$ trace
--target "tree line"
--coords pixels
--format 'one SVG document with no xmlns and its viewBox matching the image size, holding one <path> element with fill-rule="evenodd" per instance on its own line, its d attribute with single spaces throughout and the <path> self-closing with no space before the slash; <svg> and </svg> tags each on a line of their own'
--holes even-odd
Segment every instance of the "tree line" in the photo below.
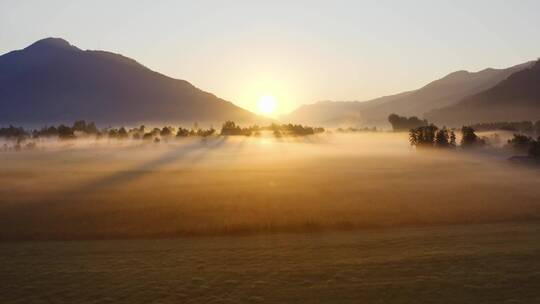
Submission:
<svg viewBox="0 0 540 304">
<path fill-rule="evenodd" d="M 219 135 L 213 127 L 207 129 L 199 127 L 196 122 L 192 128 L 165 126 L 161 128 L 148 128 L 143 125 L 135 128 L 125 128 L 127 127 L 98 129 L 94 122 L 88 122 L 82 120 L 74 122 L 70 127 L 64 124 L 56 126 L 45 126 L 39 129 L 31 130 L 27 130 L 22 127 L 11 126 L 0 128 L 0 138 L 13 139 L 20 141 L 27 139 L 33 138 L 56 137 L 62 139 L 74 139 L 78 137 L 90 136 L 94 136 L 99 139 L 103 138 L 147 140 L 159 141 L 161 138 L 205 137 L 214 135 L 227 136 L 259 136 L 262 130 L 271 131 L 276 137 L 289 136 L 305 136 L 325 132 L 324 128 L 316 128 L 307 126 L 291 124 L 285 124 L 279 125 L 274 123 L 268 126 L 261 127 L 257 125 L 242 127 L 238 125 L 233 121 L 227 121 L 223 123 Z"/>
<path fill-rule="evenodd" d="M 499 122 L 481 123 L 470 125 L 472 127 L 476 130 L 481 132 L 486 131 L 495 131 L 499 130 L 504 131 L 509 131 L 530 134 L 536 133 L 534 134 L 540 135 L 540 120 L 539 120 L 535 122 L 530 121 L 512 122 Z"/>
<path fill-rule="evenodd" d="M 454 130 L 445 127 L 440 128 L 432 124 L 415 128 L 409 131 L 409 141 L 412 146 L 419 148 L 454 148 L 458 147 Z M 515 133 L 513 137 L 507 141 L 506 147 L 510 148 L 519 153 L 527 153 L 528 158 L 540 159 L 540 135 L 536 140 L 531 137 L 524 134 Z M 475 129 L 470 126 L 463 126 L 460 130 L 461 134 L 460 147 L 465 148 L 483 147 L 488 145 L 488 138 L 478 136 Z M 498 136 L 493 137 L 498 139 Z"/>
<path fill-rule="evenodd" d="M 478 132 L 495 131 L 510 131 L 519 133 L 540 135 L 540 120 L 534 122 L 530 121 L 508 122 L 491 122 L 471 124 L 469 126 Z M 391 114 L 387 117 L 389 122 L 392 126 L 393 131 L 398 132 L 408 131 L 411 129 L 430 125 L 426 119 L 422 120 L 415 116 L 410 117 L 402 116 L 395 114 Z"/>
<path fill-rule="evenodd" d="M 429 147 L 444 148 L 454 148 L 457 146 L 456 137 L 454 130 L 450 130 L 445 127 L 439 128 L 432 124 L 424 126 L 417 127 L 409 130 L 409 141 L 412 146 L 423 148 Z M 461 130 L 463 134 L 461 144 L 463 146 L 471 146 L 479 143 L 478 138 L 472 128 L 465 127 Z"/>
</svg>

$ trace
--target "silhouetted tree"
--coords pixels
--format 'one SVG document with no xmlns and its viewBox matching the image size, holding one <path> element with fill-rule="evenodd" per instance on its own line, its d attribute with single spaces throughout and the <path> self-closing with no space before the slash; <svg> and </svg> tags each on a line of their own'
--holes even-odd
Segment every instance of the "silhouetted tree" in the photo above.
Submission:
<svg viewBox="0 0 540 304">
<path fill-rule="evenodd" d="M 215 133 L 215 129 L 212 128 L 212 127 L 209 129 L 198 129 L 196 133 L 197 136 L 205 137 L 213 135 Z"/>
<path fill-rule="evenodd" d="M 81 120 L 79 121 L 75 121 L 72 128 L 74 132 L 83 132 L 87 134 L 95 134 L 99 131 L 98 130 L 94 122 L 89 122 L 88 124 L 85 120 Z"/>
<path fill-rule="evenodd" d="M 388 120 L 392 126 L 393 130 L 393 131 L 397 132 L 401 131 L 405 131 L 428 125 L 428 122 L 425 120 L 421 120 L 417 117 L 416 116 L 408 117 L 410 118 L 400 116 L 396 114 L 390 114 L 388 118 Z"/>
<path fill-rule="evenodd" d="M 161 129 L 159 128 L 153 128 L 151 132 L 150 132 L 153 136 L 157 136 L 161 133 Z"/>
<path fill-rule="evenodd" d="M 179 127 L 177 132 L 176 137 L 185 137 L 189 136 L 189 130 L 181 127 Z"/>
<path fill-rule="evenodd" d="M 121 127 L 118 131 L 117 135 L 119 139 L 124 139 L 128 138 L 129 135 L 126 129 L 124 128 L 126 127 Z"/>
<path fill-rule="evenodd" d="M 69 127 L 62 124 L 57 128 L 59 138 L 64 139 L 74 139 L 75 137 L 73 130 Z"/>
<path fill-rule="evenodd" d="M 453 130 L 451 130 L 450 133 L 450 147 L 456 147 L 457 145 L 456 140 L 456 136 Z"/>
<path fill-rule="evenodd" d="M 467 126 L 463 126 L 461 130 L 462 134 L 461 145 L 464 148 L 468 148 L 476 146 L 480 146 L 485 144 L 485 142 L 476 135 L 475 130 L 471 127 Z"/>
<path fill-rule="evenodd" d="M 43 137 L 58 136 L 58 129 L 54 126 L 49 127 L 45 126 L 46 127 L 43 127 L 39 130 L 34 130 L 33 133 L 33 137 L 37 138 L 39 137 Z"/>
<path fill-rule="evenodd" d="M 172 128 L 168 127 L 163 127 L 161 131 L 160 132 L 160 136 L 164 137 L 168 137 L 173 135 Z"/>
<path fill-rule="evenodd" d="M 450 142 L 449 133 L 445 126 L 437 131 L 436 130 L 435 141 L 435 146 L 439 148 L 446 148 L 450 147 Z"/>
<path fill-rule="evenodd" d="M 222 125 L 221 134 L 222 135 L 243 135 L 247 136 L 251 135 L 251 130 L 247 129 L 243 129 L 239 126 L 234 123 L 236 122 L 231 121 L 227 121 Z"/>
<path fill-rule="evenodd" d="M 108 137 L 113 138 L 117 138 L 118 136 L 118 130 L 115 128 L 110 128 L 107 133 L 108 135 Z"/>
<path fill-rule="evenodd" d="M 86 128 L 86 121 L 82 120 L 80 121 L 75 121 L 72 128 L 75 131 L 84 132 Z"/>
<path fill-rule="evenodd" d="M 418 147 L 433 147 L 435 143 L 436 134 L 438 129 L 435 125 L 430 125 L 414 128 L 409 131 L 409 140 L 411 145 Z"/>
<path fill-rule="evenodd" d="M 21 127 L 15 127 L 11 125 L 9 127 L 5 128 L 0 128 L 0 137 L 9 138 L 11 139 L 16 138 L 24 138 L 29 136 L 30 134 Z"/>
</svg>

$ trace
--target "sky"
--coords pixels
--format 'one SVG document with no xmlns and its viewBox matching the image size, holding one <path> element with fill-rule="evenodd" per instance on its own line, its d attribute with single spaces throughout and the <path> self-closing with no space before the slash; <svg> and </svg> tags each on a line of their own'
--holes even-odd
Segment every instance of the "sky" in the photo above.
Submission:
<svg viewBox="0 0 540 304">
<path fill-rule="evenodd" d="M 540 58 L 540 42 L 538 38 L 540 1 L 505 1 L 501 0 L 405 1 L 366 0 L 348 1 L 259 1 L 255 0 L 215 1 L 145 1 L 106 1 L 50 0 L 46 1 L 0 0 L 0 54 L 23 48 L 44 37 L 60 37 L 83 49 L 100 49 L 122 54 L 138 61 L 151 69 L 175 78 L 184 79 L 198 87 L 253 111 L 257 111 L 257 102 L 261 96 L 273 96 L 278 102 L 275 116 L 290 112 L 300 105 L 325 100 L 364 100 L 418 88 L 453 71 L 462 70 L 477 71 L 488 67 L 501 68 Z"/>
</svg>

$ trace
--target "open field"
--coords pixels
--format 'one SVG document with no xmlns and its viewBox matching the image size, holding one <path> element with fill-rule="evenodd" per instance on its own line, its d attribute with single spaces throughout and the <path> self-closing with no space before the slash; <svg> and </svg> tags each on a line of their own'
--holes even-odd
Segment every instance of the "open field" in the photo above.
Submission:
<svg viewBox="0 0 540 304">
<path fill-rule="evenodd" d="M 294 139 L 227 137 L 207 139 L 187 139 L 168 143 L 142 145 L 138 142 L 106 142 L 62 143 L 63 147 L 49 146 L 44 151 L 4 152 L 0 161 L 0 220 L 5 228 L 0 231 L 0 238 L 4 240 L 49 239 L 83 239 L 241 234 L 265 232 L 308 231 L 438 224 L 475 223 L 540 219 L 540 171 L 510 166 L 502 153 L 421 152 L 408 148 L 406 134 L 381 134 L 331 135 Z"/>
<path fill-rule="evenodd" d="M 284 234 L 230 237 L 189 238 L 142 240 L 36 242 L 0 243 L 0 303 L 7 303 L 306 303 L 540 303 L 540 222 L 514 224 L 459 225 L 418 228 L 397 228 L 310 234 Z"/>
<path fill-rule="evenodd" d="M 0 224 L 0 303 L 442 303 L 496 303 L 535 303 L 540 301 L 540 173 L 538 169 L 510 166 L 503 150 L 468 153 L 461 151 L 417 151 L 409 149 L 406 134 L 338 134 L 292 139 L 231 137 L 192 139 L 155 144 L 126 141 L 89 141 L 40 143 L 44 151 L 2 152 L 0 178 Z"/>
</svg>

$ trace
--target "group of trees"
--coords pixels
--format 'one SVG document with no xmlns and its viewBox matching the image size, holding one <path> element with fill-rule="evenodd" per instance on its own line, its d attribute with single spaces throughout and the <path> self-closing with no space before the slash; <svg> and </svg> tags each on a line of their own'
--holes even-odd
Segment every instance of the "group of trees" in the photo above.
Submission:
<svg viewBox="0 0 540 304">
<path fill-rule="evenodd" d="M 30 135 L 24 128 L 20 127 L 15 127 L 11 125 L 10 126 L 2 128 L 0 128 L 0 137 L 12 139 L 12 138 L 16 138 L 17 139 L 26 137 Z"/>
<path fill-rule="evenodd" d="M 389 115 L 388 120 L 392 126 L 393 131 L 398 132 L 403 131 L 407 131 L 420 127 L 428 126 L 428 124 L 427 120 L 422 120 L 415 116 L 410 117 L 400 116 L 396 114 L 393 114 Z"/>
<path fill-rule="evenodd" d="M 233 136 L 239 136 L 237 135 L 244 136 L 259 135 L 260 133 L 260 127 L 256 125 L 242 128 L 233 121 L 226 121 L 222 126 L 220 135 Z"/>
<path fill-rule="evenodd" d="M 445 128 L 447 127 L 439 128 L 431 123 L 430 125 L 418 127 L 410 130 L 409 133 L 409 141 L 412 146 L 423 148 L 425 147 L 448 148 L 454 148 L 457 146 L 456 137 L 454 130 Z M 465 126 L 461 128 L 461 139 L 460 146 L 463 148 L 468 148 L 482 146 L 486 144 L 485 139 L 478 137 L 473 127 Z"/>
<path fill-rule="evenodd" d="M 15 139 L 19 142 L 31 138 L 56 137 L 62 139 L 74 139 L 79 137 L 94 136 L 98 139 L 104 138 L 117 139 L 151 140 L 157 142 L 163 139 L 188 137 L 192 136 L 203 137 L 211 136 L 216 134 L 216 130 L 212 127 L 207 129 L 199 128 L 196 123 L 193 128 L 189 129 L 182 127 L 175 128 L 170 126 L 159 128 L 147 129 L 143 124 L 139 127 L 128 129 L 126 127 L 98 129 L 94 122 L 88 122 L 81 120 L 76 122 L 71 126 L 61 124 L 57 126 L 46 126 L 39 129 L 28 131 L 21 127 L 17 127 L 11 126 L 0 129 L 0 138 Z M 306 126 L 289 124 L 280 125 L 274 124 L 264 127 L 260 127 L 256 125 L 245 127 L 241 127 L 232 121 L 226 121 L 222 126 L 221 131 L 219 135 L 226 136 L 232 136 L 237 135 L 246 136 L 259 135 L 262 130 L 272 131 L 277 137 L 286 136 L 304 136 L 324 132 L 324 128 L 315 128 Z"/>
<path fill-rule="evenodd" d="M 215 130 L 212 126 L 208 129 L 199 128 L 196 123 L 193 128 L 189 129 L 181 127 L 175 128 L 170 126 L 166 126 L 162 128 L 154 128 L 147 131 L 144 125 L 141 126 L 137 129 L 128 130 L 128 134 L 133 134 L 132 139 L 153 140 L 154 142 L 158 142 L 162 139 L 168 140 L 174 138 L 195 137 L 206 137 L 215 134 Z"/>
<path fill-rule="evenodd" d="M 498 134 L 494 134 L 490 137 L 479 137 L 476 133 L 477 130 L 483 131 L 504 130 L 521 132 L 514 134 L 513 138 L 508 141 L 508 146 L 519 152 L 527 152 L 529 157 L 536 158 L 540 158 L 540 136 L 536 140 L 526 134 L 537 133 L 535 134 L 540 135 L 540 120 L 535 123 L 530 121 L 514 122 L 506 122 L 484 123 L 467 126 L 464 126 L 460 129 L 461 135 L 460 147 L 465 148 L 484 146 L 489 143 L 497 143 L 501 140 Z M 394 131 L 402 131 L 408 126 L 413 126 L 409 128 L 409 141 L 412 146 L 422 148 L 426 147 L 447 148 L 453 148 L 457 146 L 455 131 L 446 127 L 440 128 L 424 120 L 420 120 L 416 117 L 407 118 L 395 114 L 391 114 L 388 119 L 392 126 Z"/>
<path fill-rule="evenodd" d="M 508 122 L 501 122 L 479 123 L 467 126 L 478 132 L 493 131 L 501 130 L 502 131 L 510 131 L 517 132 L 521 134 L 535 134 L 540 137 L 540 120 L 534 122 L 530 121 Z M 393 131 L 398 132 L 403 131 L 407 131 L 421 127 L 429 126 L 428 120 L 422 120 L 415 116 L 410 117 L 400 116 L 396 114 L 390 114 L 388 120 L 392 126 Z"/>
<path fill-rule="evenodd" d="M 325 129 L 321 127 L 314 127 L 304 126 L 300 124 L 284 124 L 280 125 L 272 123 L 269 128 L 273 133 L 275 137 L 292 136 L 305 136 L 312 135 L 325 132 Z"/>
<path fill-rule="evenodd" d="M 232 121 L 228 121 L 223 124 L 220 135 L 235 135 L 250 136 L 252 135 L 259 136 L 261 131 L 272 131 L 275 137 L 292 136 L 305 136 L 312 135 L 325 132 L 325 129 L 321 127 L 316 127 L 304 126 L 300 124 L 283 124 L 281 125 L 273 123 L 271 125 L 262 127 L 256 125 L 242 128 Z"/>
<path fill-rule="evenodd" d="M 526 135 L 522 134 L 514 134 L 514 137 L 508 141 L 508 145 L 515 150 L 522 153 L 527 153 L 529 157 L 536 158 L 540 158 L 540 135 L 536 140 Z"/>
<path fill-rule="evenodd" d="M 409 130 L 409 141 L 412 146 L 421 147 L 421 148 L 426 147 L 449 148 L 456 147 L 456 138 L 455 134 L 453 130 L 449 130 L 444 127 L 441 129 L 432 124 L 430 125 L 417 127 Z"/>
<path fill-rule="evenodd" d="M 471 125 L 475 130 L 480 131 L 494 131 L 498 130 L 518 132 L 521 133 L 530 134 L 534 133 L 540 136 L 540 120 L 535 122 L 530 121 L 512 122 L 500 122 L 486 123 L 482 123 Z"/>
<path fill-rule="evenodd" d="M 126 139 L 130 138 L 134 139 L 151 140 L 158 141 L 162 138 L 197 136 L 205 137 L 215 134 L 215 129 L 211 128 L 207 129 L 200 128 L 195 124 L 194 128 L 188 129 L 181 127 L 175 128 L 170 126 L 166 126 L 162 128 L 147 129 L 143 124 L 139 127 L 128 129 L 126 127 L 98 129 L 94 122 L 81 121 L 77 121 L 71 126 L 61 124 L 57 126 L 46 126 L 39 129 L 28 131 L 21 127 L 10 126 L 5 128 L 0 128 L 0 138 L 13 139 L 20 141 L 27 139 L 34 138 L 56 137 L 62 139 L 74 139 L 79 137 L 94 136 L 98 139 L 104 138 L 119 139 Z"/>
<path fill-rule="evenodd" d="M 457 146 L 456 141 L 456 136 L 453 130 L 445 128 L 447 127 L 439 128 L 431 123 L 430 125 L 418 127 L 410 130 L 409 133 L 409 140 L 411 145 L 420 148 L 432 147 L 439 148 L 454 148 Z M 530 158 L 540 158 L 540 135 L 536 140 L 529 136 L 522 134 L 514 134 L 513 138 L 508 141 L 508 146 L 516 151 L 523 153 L 527 153 Z M 460 129 L 461 135 L 460 147 L 464 148 L 481 147 L 486 145 L 489 138 L 484 137 L 480 137 L 476 134 L 476 130 L 470 126 L 464 126 Z M 496 136 L 493 138 L 497 139 L 500 137 Z"/>
</svg>

